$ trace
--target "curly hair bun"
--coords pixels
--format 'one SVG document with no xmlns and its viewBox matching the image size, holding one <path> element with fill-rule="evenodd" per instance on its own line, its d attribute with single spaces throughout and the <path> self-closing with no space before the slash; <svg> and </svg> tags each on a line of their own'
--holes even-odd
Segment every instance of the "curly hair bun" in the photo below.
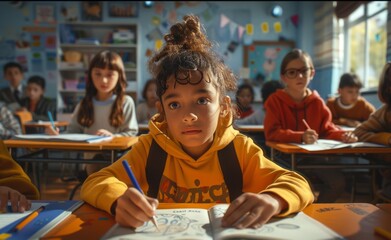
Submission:
<svg viewBox="0 0 391 240">
<path fill-rule="evenodd" d="M 198 17 L 194 15 L 187 15 L 183 17 L 184 21 L 179 23 L 174 24 L 170 29 L 170 33 L 166 34 L 164 38 L 169 46 L 170 45 L 178 50 L 186 50 L 201 51 L 201 52 L 209 50 L 212 46 L 211 42 L 207 38 L 204 30 L 202 26 Z"/>
</svg>

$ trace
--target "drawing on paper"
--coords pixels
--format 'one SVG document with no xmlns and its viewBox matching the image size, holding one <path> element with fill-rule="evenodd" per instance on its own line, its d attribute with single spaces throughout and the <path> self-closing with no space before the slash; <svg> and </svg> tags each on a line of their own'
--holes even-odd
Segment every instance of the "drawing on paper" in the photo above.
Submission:
<svg viewBox="0 0 391 240">
<path fill-rule="evenodd" d="M 141 227 L 137 228 L 136 232 L 149 233 L 156 233 L 156 236 L 165 236 L 174 234 L 177 235 L 182 233 L 184 234 L 189 231 L 199 233 L 202 237 L 205 233 L 205 226 L 197 220 L 188 218 L 188 217 L 177 214 L 157 214 L 157 222 L 159 227 L 160 233 L 156 228 L 151 221 L 147 222 Z"/>
</svg>

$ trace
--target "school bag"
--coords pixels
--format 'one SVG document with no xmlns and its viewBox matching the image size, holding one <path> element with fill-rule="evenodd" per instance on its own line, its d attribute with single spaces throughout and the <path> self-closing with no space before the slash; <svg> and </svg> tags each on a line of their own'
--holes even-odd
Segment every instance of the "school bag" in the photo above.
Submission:
<svg viewBox="0 0 391 240">
<path fill-rule="evenodd" d="M 227 186 L 229 193 L 231 202 L 243 193 L 242 189 L 243 185 L 243 178 L 240 166 L 234 147 L 233 140 L 227 146 L 222 149 L 218 151 L 218 156 L 221 169 L 222 169 L 224 180 Z M 146 166 L 146 176 L 149 187 L 147 195 L 151 197 L 156 198 L 158 193 L 160 183 L 165 166 L 167 155 L 167 153 L 158 145 L 153 138 L 151 145 L 148 155 Z"/>
</svg>

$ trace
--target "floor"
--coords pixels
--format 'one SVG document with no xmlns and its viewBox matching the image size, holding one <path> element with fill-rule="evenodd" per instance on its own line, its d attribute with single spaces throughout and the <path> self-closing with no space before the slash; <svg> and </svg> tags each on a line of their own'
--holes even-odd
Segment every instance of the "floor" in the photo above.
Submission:
<svg viewBox="0 0 391 240">
<path fill-rule="evenodd" d="M 56 170 L 43 171 L 45 172 L 41 177 L 41 199 L 48 200 L 64 200 L 69 199 L 70 193 L 79 182 L 74 176 L 75 170 L 73 166 L 72 168 L 63 166 Z M 356 188 L 354 200 L 352 201 L 351 188 L 352 176 L 347 176 L 348 187 L 345 192 L 336 202 L 357 202 L 373 203 L 373 197 L 371 193 L 371 187 L 370 180 L 369 176 L 360 177 L 356 184 Z M 80 188 L 78 188 L 73 198 L 75 200 L 80 200 Z"/>
</svg>

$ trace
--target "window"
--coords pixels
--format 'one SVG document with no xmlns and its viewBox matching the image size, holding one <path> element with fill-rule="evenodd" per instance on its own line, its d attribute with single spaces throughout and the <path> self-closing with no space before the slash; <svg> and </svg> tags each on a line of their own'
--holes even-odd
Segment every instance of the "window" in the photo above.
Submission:
<svg viewBox="0 0 391 240">
<path fill-rule="evenodd" d="M 386 62 L 387 42 L 387 1 L 373 1 L 362 5 L 346 18 L 339 21 L 339 26 L 343 34 L 340 35 L 340 43 L 344 50 L 340 56 L 343 62 L 343 72 L 352 72 L 357 74 L 362 80 L 365 88 L 376 88 L 378 85 L 378 81 L 382 68 Z"/>
</svg>

